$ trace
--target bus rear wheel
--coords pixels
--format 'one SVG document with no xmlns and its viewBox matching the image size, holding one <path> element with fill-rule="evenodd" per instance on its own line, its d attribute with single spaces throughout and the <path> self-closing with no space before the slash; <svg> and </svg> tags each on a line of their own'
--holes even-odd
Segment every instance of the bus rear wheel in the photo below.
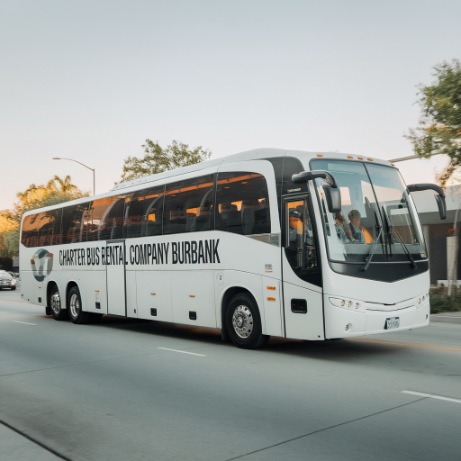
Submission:
<svg viewBox="0 0 461 461">
<path fill-rule="evenodd" d="M 65 309 L 63 309 L 60 294 L 58 289 L 55 285 L 51 291 L 49 301 L 49 309 L 47 307 L 47 312 L 50 311 L 51 314 L 55 320 L 65 320 L 67 313 Z"/>
<path fill-rule="evenodd" d="M 78 287 L 75 286 L 70 289 L 68 297 L 68 301 L 69 317 L 74 324 L 80 324 L 87 323 L 89 319 L 89 313 L 83 312 L 81 298 Z"/>
<path fill-rule="evenodd" d="M 228 335 L 233 344 L 240 348 L 253 349 L 261 347 L 266 343 L 268 336 L 262 334 L 261 320 L 258 308 L 252 297 L 245 293 L 239 293 L 232 297 L 226 308 L 224 319 L 225 327 Z"/>
</svg>

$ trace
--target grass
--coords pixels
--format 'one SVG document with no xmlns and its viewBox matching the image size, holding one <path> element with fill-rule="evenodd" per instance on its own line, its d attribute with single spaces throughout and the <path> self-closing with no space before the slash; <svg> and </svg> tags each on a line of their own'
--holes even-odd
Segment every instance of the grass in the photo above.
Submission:
<svg viewBox="0 0 461 461">
<path fill-rule="evenodd" d="M 453 288 L 450 296 L 448 296 L 448 289 L 444 287 L 439 287 L 431 289 L 430 296 L 431 314 L 446 312 L 461 311 L 461 289 Z"/>
</svg>

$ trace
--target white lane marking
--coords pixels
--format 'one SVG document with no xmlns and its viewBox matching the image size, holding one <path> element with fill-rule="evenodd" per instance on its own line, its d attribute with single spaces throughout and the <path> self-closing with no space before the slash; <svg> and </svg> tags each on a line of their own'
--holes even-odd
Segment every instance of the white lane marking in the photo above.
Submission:
<svg viewBox="0 0 461 461">
<path fill-rule="evenodd" d="M 429 394 L 417 392 L 415 391 L 405 390 L 401 393 L 407 394 L 435 399 L 461 404 L 461 399 L 452 398 L 438 395 L 434 394 Z"/>
<path fill-rule="evenodd" d="M 11 322 L 16 323 L 27 325 L 29 325 L 36 326 L 37 324 L 25 322 L 19 321 L 14 321 L 14 320 Z"/>
<path fill-rule="evenodd" d="M 162 347 L 158 347 L 158 349 L 166 351 L 181 353 L 190 355 L 202 357 L 206 357 L 206 355 L 194 353 L 191 352 L 174 349 Z"/>
</svg>

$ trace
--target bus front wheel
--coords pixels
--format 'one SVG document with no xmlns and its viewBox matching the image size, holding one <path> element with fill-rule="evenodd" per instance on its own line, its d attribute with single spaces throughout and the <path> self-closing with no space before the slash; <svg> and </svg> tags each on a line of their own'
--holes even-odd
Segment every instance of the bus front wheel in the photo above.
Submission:
<svg viewBox="0 0 461 461">
<path fill-rule="evenodd" d="M 88 313 L 83 312 L 81 298 L 78 287 L 76 285 L 70 289 L 68 297 L 68 301 L 69 317 L 73 323 L 78 324 L 82 324 L 88 321 Z"/>
<path fill-rule="evenodd" d="M 224 317 L 226 330 L 229 337 L 233 344 L 240 348 L 255 349 L 264 345 L 268 338 L 268 336 L 262 334 L 261 320 L 258 308 L 252 297 L 245 293 L 239 293 L 231 298 L 227 306 Z"/>
<path fill-rule="evenodd" d="M 55 285 L 51 291 L 49 301 L 49 310 L 51 314 L 55 320 L 63 320 L 66 318 L 67 312 L 62 306 L 60 294 L 58 289 Z M 48 307 L 47 310 L 48 313 Z"/>
</svg>

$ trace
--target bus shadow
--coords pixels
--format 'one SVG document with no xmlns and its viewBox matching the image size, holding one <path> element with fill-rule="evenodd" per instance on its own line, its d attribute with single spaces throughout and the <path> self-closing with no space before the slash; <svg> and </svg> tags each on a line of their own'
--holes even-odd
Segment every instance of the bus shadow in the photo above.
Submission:
<svg viewBox="0 0 461 461">
<path fill-rule="evenodd" d="M 221 334 L 220 330 L 211 328 L 156 321 L 137 319 L 133 319 L 108 316 L 104 316 L 99 323 L 99 327 L 109 328 L 148 334 L 158 336 L 188 340 L 197 340 L 197 342 L 206 342 L 210 344 L 224 344 L 221 340 Z"/>
<path fill-rule="evenodd" d="M 405 346 L 383 341 L 375 341 L 369 338 L 360 338 L 323 341 L 313 341 L 293 340 L 276 337 L 272 337 L 264 347 L 255 351 L 262 354 L 267 353 L 284 354 L 304 358 L 335 361 L 355 361 L 372 356 L 392 355 L 401 353 L 404 349 L 409 350 Z M 221 337 L 221 331 L 218 329 L 146 320 L 120 318 L 118 317 L 104 316 L 97 327 L 123 330 L 181 340 L 190 340 L 195 342 L 199 345 L 212 345 L 238 349 L 230 342 L 224 342 Z"/>
<path fill-rule="evenodd" d="M 286 340 L 279 338 L 273 338 L 266 347 L 267 350 L 276 353 L 285 354 L 312 359 L 335 361 L 359 361 L 363 358 L 375 357 L 387 355 L 401 354 L 405 347 L 400 345 L 367 339 L 357 338 L 344 339 L 321 341 L 306 341 Z"/>
</svg>

